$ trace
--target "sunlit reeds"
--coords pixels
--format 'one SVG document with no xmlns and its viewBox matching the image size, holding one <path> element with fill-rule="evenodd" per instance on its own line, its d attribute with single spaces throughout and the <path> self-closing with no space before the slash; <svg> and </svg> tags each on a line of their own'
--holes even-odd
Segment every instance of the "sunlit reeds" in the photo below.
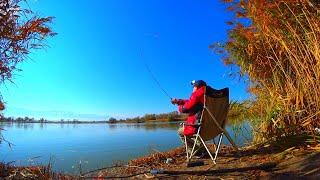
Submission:
<svg viewBox="0 0 320 180">
<path fill-rule="evenodd" d="M 257 118 L 253 118 L 253 123 L 256 127 L 255 136 L 255 141 L 261 141 L 268 140 L 282 136 L 296 135 L 306 133 L 315 136 L 315 128 L 320 126 L 320 16 L 319 3 L 306 0 L 274 1 L 261 0 L 257 1 L 250 0 L 236 3 L 234 1 L 230 9 L 236 12 L 238 18 L 233 22 L 228 22 L 234 26 L 229 33 L 229 39 L 224 47 L 227 51 L 226 64 L 236 65 L 240 67 L 240 74 L 248 76 L 250 80 L 249 91 L 255 96 L 249 114 L 253 114 Z M 314 138 L 315 144 L 319 142 Z"/>
</svg>

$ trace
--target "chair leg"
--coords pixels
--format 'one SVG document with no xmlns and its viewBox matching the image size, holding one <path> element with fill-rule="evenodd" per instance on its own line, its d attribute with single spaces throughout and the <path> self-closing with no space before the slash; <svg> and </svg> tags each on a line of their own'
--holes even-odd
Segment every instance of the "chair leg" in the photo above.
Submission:
<svg viewBox="0 0 320 180">
<path fill-rule="evenodd" d="M 211 117 L 214 121 L 213 121 L 215 124 L 219 129 L 220 130 L 221 130 L 232 145 L 237 152 L 239 151 L 237 146 L 232 139 L 229 134 L 225 129 L 221 127 L 212 113 L 205 107 L 204 107 L 207 111 Z"/>
<path fill-rule="evenodd" d="M 215 138 L 212 139 L 214 145 L 216 145 Z"/>
<path fill-rule="evenodd" d="M 200 150 L 202 146 L 201 147 L 202 142 L 198 139 L 196 142 L 194 139 L 194 143 L 196 146 L 195 148 L 190 156 L 191 158 L 193 156 Z M 197 142 L 198 140 L 200 143 L 199 147 L 197 147 Z"/>
<path fill-rule="evenodd" d="M 212 139 L 214 146 L 214 151 L 216 151 L 217 147 L 217 145 L 215 141 L 215 138 Z"/>
<path fill-rule="evenodd" d="M 226 137 L 228 140 L 232 145 L 238 154 L 239 152 L 239 150 L 237 146 L 232 139 L 228 132 L 227 132 L 224 128 L 223 133 Z"/>
<path fill-rule="evenodd" d="M 195 138 L 191 153 L 190 154 L 189 159 L 191 159 L 194 154 L 195 156 L 195 154 L 198 150 L 195 151 L 196 144 L 198 139 L 199 136 L 200 138 L 200 135 L 199 135 L 201 127 L 199 127 L 196 134 L 195 133 L 196 137 L 197 138 Z"/>
<path fill-rule="evenodd" d="M 210 157 L 214 164 L 216 164 L 215 160 L 212 155 L 207 146 L 203 139 L 202 139 L 200 135 L 199 137 L 201 141 L 208 153 Z"/>
<path fill-rule="evenodd" d="M 187 161 L 189 161 L 189 156 L 188 149 L 187 138 L 184 134 L 185 149 L 186 148 Z"/>
<path fill-rule="evenodd" d="M 196 142 L 197 144 L 198 137 L 201 137 L 198 135 L 197 134 L 193 144 L 192 150 L 190 154 L 190 160 L 191 158 L 195 153 L 194 150 L 195 150 Z"/>
<path fill-rule="evenodd" d="M 218 153 L 221 143 L 223 135 L 223 133 L 221 133 L 219 137 L 219 139 L 217 147 L 215 151 L 215 153 L 214 162 L 216 160 Z"/>
</svg>

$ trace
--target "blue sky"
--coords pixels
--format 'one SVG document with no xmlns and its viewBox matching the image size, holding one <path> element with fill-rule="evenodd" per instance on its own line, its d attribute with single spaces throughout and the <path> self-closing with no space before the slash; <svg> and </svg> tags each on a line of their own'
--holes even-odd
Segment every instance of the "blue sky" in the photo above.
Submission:
<svg viewBox="0 0 320 180">
<path fill-rule="evenodd" d="M 244 83 L 229 77 L 230 68 L 224 66 L 219 57 L 212 52 L 208 47 L 212 43 L 226 40 L 228 27 L 225 22 L 231 18 L 221 1 L 213 0 L 209 1 L 187 0 L 181 1 L 161 0 L 121 0 L 91 1 L 79 0 L 75 1 L 29 0 L 29 7 L 42 16 L 56 16 L 52 28 L 59 34 L 46 42 L 50 46 L 44 50 L 33 51 L 28 60 L 19 65 L 23 72 L 17 72 L 14 78 L 15 85 L 8 82 L 0 88 L 7 107 L 4 115 L 11 116 L 43 116 L 50 119 L 68 118 L 63 115 L 68 114 L 73 114 L 80 120 L 83 114 L 84 119 L 102 119 L 109 116 L 122 117 L 131 117 L 151 113 L 171 112 L 176 109 L 155 83 L 144 66 L 145 61 L 162 86 L 173 97 L 188 98 L 192 89 L 189 82 L 194 79 L 202 79 L 215 88 L 230 87 L 232 100 L 242 100 L 248 98 Z"/>
</svg>

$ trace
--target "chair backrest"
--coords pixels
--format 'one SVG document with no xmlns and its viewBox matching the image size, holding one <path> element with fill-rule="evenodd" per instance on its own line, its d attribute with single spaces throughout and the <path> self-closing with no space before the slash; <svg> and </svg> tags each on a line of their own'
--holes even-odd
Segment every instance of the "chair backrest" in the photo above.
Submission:
<svg viewBox="0 0 320 180">
<path fill-rule="evenodd" d="M 221 128 L 225 127 L 229 105 L 229 88 L 226 88 L 219 90 L 214 89 L 209 86 L 207 86 L 205 92 L 205 99 L 204 103 L 206 108 L 203 109 L 201 119 L 201 125 L 200 134 L 204 141 L 212 139 L 222 132 Z M 218 128 L 214 120 L 210 115 L 210 113 L 214 116 L 217 123 L 222 127 Z"/>
</svg>

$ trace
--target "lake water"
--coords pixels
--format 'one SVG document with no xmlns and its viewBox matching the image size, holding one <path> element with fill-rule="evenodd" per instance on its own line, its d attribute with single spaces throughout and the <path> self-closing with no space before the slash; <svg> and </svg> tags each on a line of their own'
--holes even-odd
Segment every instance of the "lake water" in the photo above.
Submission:
<svg viewBox="0 0 320 180">
<path fill-rule="evenodd" d="M 71 173 L 78 173 L 80 162 L 83 171 L 109 166 L 118 161 L 126 162 L 131 159 L 150 154 L 156 151 L 164 151 L 181 146 L 181 143 L 177 134 L 179 123 L 157 123 L 135 124 L 51 124 L 29 123 L 0 123 L 0 128 L 5 129 L 1 133 L 7 140 L 14 144 L 11 149 L 5 142 L 0 143 L 0 162 L 11 162 L 16 165 L 37 165 L 41 164 L 45 165 L 49 162 L 53 162 L 53 168 L 55 171 Z M 247 142 L 251 140 L 251 134 L 243 129 L 236 134 L 233 128 L 227 127 L 227 130 L 239 146 L 243 146 Z M 243 124 L 242 126 L 249 130 L 249 124 Z M 228 144 L 224 138 L 223 142 Z"/>
</svg>

